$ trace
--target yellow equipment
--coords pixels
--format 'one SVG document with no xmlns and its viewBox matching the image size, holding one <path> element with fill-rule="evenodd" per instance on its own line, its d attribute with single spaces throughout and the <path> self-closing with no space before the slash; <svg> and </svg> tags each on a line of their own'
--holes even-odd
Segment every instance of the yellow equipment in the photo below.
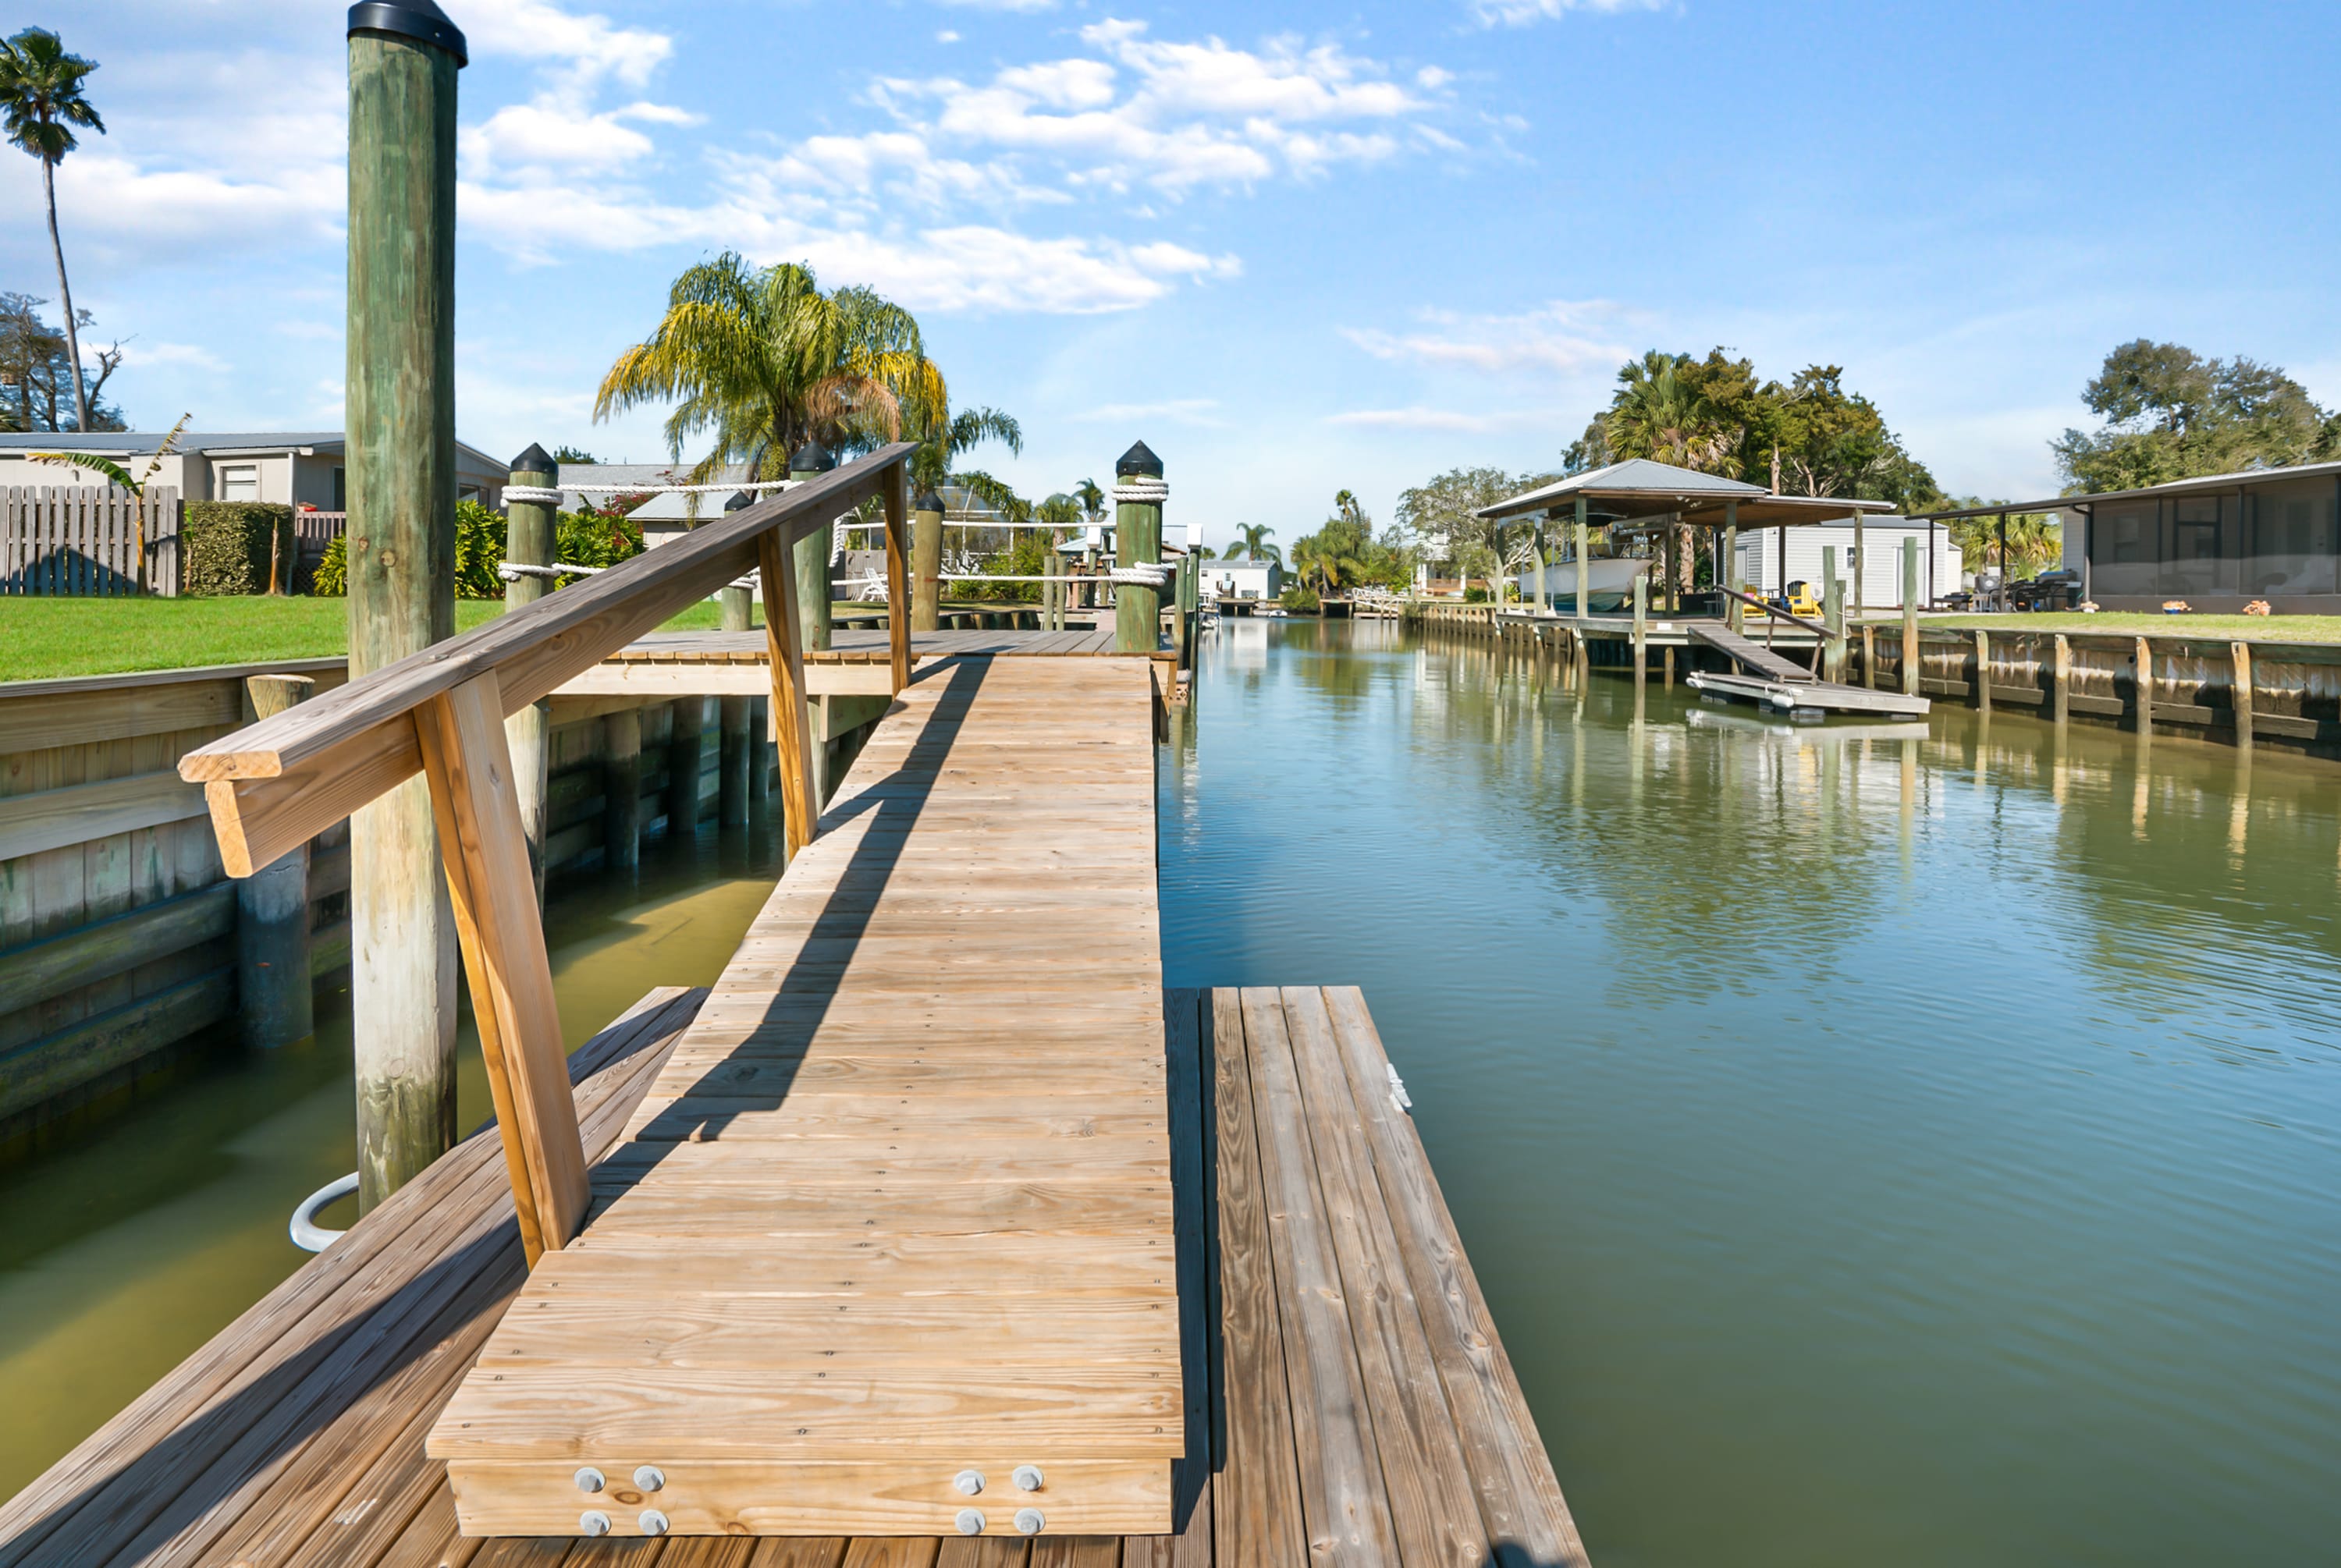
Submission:
<svg viewBox="0 0 2341 1568">
<path fill-rule="evenodd" d="M 1802 580 L 1793 580 L 1787 585 L 1785 604 L 1777 597 L 1772 602 L 1792 615 L 1808 620 L 1818 620 L 1823 610 L 1811 584 Z"/>
</svg>

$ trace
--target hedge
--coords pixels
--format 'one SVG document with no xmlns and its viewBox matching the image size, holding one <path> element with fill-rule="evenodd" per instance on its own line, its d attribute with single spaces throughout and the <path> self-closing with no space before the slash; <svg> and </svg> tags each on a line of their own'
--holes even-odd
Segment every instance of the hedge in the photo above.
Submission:
<svg viewBox="0 0 2341 1568">
<path fill-rule="evenodd" d="M 458 599 L 503 599 L 505 587 L 499 572 L 505 552 L 505 517 L 467 499 L 456 507 L 455 593 Z M 600 567 L 614 565 L 643 552 L 644 542 L 639 526 L 624 516 L 585 508 L 574 513 L 563 512 L 556 515 L 555 561 L 564 563 Z M 347 531 L 333 539 L 314 573 L 310 591 L 321 596 L 342 596 L 347 593 Z"/>
<path fill-rule="evenodd" d="M 272 533 L 280 554 L 280 568 L 288 590 L 296 551 L 290 505 L 244 501 L 198 501 L 184 505 L 181 531 L 184 594 L 197 596 L 265 594 L 269 590 Z"/>
</svg>

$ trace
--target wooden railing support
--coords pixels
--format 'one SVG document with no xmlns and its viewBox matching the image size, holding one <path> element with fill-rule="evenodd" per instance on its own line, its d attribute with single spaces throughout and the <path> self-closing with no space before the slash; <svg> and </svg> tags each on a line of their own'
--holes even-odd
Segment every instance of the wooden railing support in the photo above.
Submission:
<svg viewBox="0 0 2341 1568">
<path fill-rule="evenodd" d="M 566 1053 L 538 908 L 496 676 L 491 671 L 426 700 L 414 710 L 413 726 L 429 787 L 463 958 L 513 1192 L 521 1237 L 529 1265 L 574 1238 L 589 1201 L 586 1166 L 568 1078 Z"/>
<path fill-rule="evenodd" d="M 907 471 L 899 466 L 892 471 L 882 493 L 885 524 L 888 618 L 892 692 L 897 696 L 910 683 L 911 665 L 911 604 L 908 567 L 910 522 Z"/>
<path fill-rule="evenodd" d="M 785 849 L 791 858 L 812 840 L 818 802 L 812 765 L 812 741 L 798 622 L 793 552 L 782 547 L 773 534 L 765 533 L 757 540 L 772 689 L 772 714 L 783 801 Z"/>
</svg>

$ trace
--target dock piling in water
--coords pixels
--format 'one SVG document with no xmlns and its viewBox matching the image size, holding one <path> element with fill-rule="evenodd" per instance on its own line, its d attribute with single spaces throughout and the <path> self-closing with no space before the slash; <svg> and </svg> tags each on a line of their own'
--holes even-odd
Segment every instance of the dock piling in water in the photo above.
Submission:
<svg viewBox="0 0 2341 1568">
<path fill-rule="evenodd" d="M 235 884 L 238 1021 L 241 1037 L 246 1045 L 269 1049 L 295 1043 L 314 1033 L 311 958 L 310 845 L 304 843 Z M 314 678 L 294 675 L 265 675 L 248 678 L 245 686 L 255 718 L 285 710 L 314 693 Z"/>
<path fill-rule="evenodd" d="M 1902 606 L 1902 689 L 1905 695 L 1915 696 L 1920 693 L 1921 663 L 1918 619 L 1919 574 L 1917 538 L 1906 537 L 1902 543 L 1903 563 Z"/>
<path fill-rule="evenodd" d="M 506 502 L 507 518 L 505 560 L 511 564 L 546 567 L 555 562 L 557 501 L 528 496 L 526 491 L 558 491 L 558 464 L 538 443 L 533 443 L 512 463 Z M 506 719 L 507 741 L 511 748 L 538 897 L 542 904 L 547 867 L 545 858 L 550 724 L 550 705 L 540 701 L 512 714 Z M 504 583 L 504 600 L 507 610 L 533 602 L 553 590 L 553 582 L 544 578 L 522 573 Z"/>
</svg>

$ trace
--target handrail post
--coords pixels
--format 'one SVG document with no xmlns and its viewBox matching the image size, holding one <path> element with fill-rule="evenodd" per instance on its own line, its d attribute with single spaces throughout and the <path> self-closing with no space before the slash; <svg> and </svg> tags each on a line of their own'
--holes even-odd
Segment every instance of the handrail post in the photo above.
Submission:
<svg viewBox="0 0 2341 1568">
<path fill-rule="evenodd" d="M 911 626 L 913 631 L 933 631 L 940 629 L 941 539 L 945 507 L 942 499 L 931 489 L 921 494 L 915 503 L 911 543 L 912 577 Z"/>
<path fill-rule="evenodd" d="M 911 598 L 909 583 L 908 560 L 910 542 L 905 536 L 909 528 L 907 465 L 897 464 L 890 474 L 883 494 L 892 690 L 897 697 L 910 682 L 911 667 Z"/>
<path fill-rule="evenodd" d="M 537 897 L 542 906 L 547 868 L 544 862 L 549 782 L 549 703 L 538 702 L 511 715 L 505 721 Z M 546 567 L 555 561 L 557 501 L 513 499 L 508 493 L 505 558 L 508 564 Z M 538 443 L 533 443 L 511 463 L 509 486 L 556 490 L 559 465 Z M 522 573 L 504 583 L 504 601 L 507 611 L 535 601 L 553 590 L 548 579 Z"/>
<path fill-rule="evenodd" d="M 811 763 L 811 724 L 804 681 L 793 552 L 781 545 L 776 530 L 757 536 L 769 661 L 773 690 L 772 709 L 783 799 L 785 849 L 791 858 L 812 839 L 817 800 Z"/>
<path fill-rule="evenodd" d="M 492 671 L 426 700 L 414 711 L 413 726 L 439 831 L 440 850 L 512 1186 L 523 1246 L 530 1265 L 575 1237 L 589 1201 L 586 1168 L 542 923 L 533 893 L 498 681 Z"/>
</svg>

